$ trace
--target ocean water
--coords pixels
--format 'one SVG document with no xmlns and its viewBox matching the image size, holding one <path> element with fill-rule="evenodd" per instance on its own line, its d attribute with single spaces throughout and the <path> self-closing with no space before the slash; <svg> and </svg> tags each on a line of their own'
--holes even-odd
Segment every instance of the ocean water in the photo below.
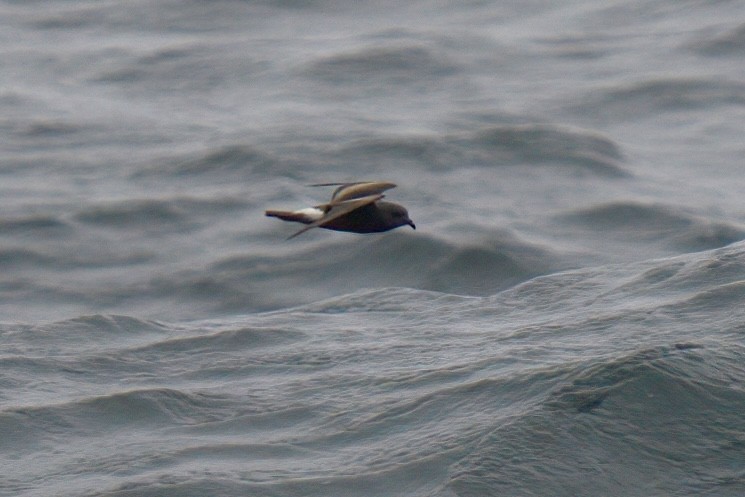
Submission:
<svg viewBox="0 0 745 497">
<path fill-rule="evenodd" d="M 0 1 L 0 444 L 0 496 L 598 496 L 745 496 L 745 204 L 742 199 L 745 107 L 745 10 L 741 1 L 619 1 L 436 2 L 238 1 Z M 363 180 L 395 181 L 387 197 L 406 206 L 417 226 L 369 236 L 314 230 L 288 241 L 297 226 L 263 216 L 264 209 L 295 209 L 324 202 L 332 190 L 308 184 Z"/>
</svg>

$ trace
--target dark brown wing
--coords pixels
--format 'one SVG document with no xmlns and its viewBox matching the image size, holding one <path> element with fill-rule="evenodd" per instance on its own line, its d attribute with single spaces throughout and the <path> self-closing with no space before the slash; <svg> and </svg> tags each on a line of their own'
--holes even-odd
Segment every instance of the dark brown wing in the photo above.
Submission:
<svg viewBox="0 0 745 497">
<path fill-rule="evenodd" d="M 376 195 L 370 195 L 363 197 L 339 202 L 335 200 L 325 206 L 329 209 L 323 217 L 298 231 L 288 238 L 288 240 L 293 238 L 313 228 L 322 226 L 349 213 L 362 207 L 376 202 L 385 196 L 378 194 Z"/>
</svg>

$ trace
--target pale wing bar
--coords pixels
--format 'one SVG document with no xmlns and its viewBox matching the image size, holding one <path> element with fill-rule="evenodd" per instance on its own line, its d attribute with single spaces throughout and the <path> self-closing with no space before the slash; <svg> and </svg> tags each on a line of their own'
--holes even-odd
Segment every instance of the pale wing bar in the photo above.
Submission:
<svg viewBox="0 0 745 497">
<path fill-rule="evenodd" d="M 333 193 L 332 196 L 331 204 L 374 195 L 378 195 L 397 186 L 389 182 L 356 182 L 354 183 L 326 183 L 310 185 L 311 186 L 339 186 Z"/>
<path fill-rule="evenodd" d="M 303 233 L 313 228 L 321 226 L 345 215 L 366 205 L 372 204 L 383 198 L 383 195 L 379 194 L 375 195 L 371 195 L 359 198 L 354 198 L 344 201 L 331 200 L 333 201 L 327 205 L 331 207 L 322 218 L 312 223 L 290 236 L 288 240 L 298 236 Z"/>
</svg>

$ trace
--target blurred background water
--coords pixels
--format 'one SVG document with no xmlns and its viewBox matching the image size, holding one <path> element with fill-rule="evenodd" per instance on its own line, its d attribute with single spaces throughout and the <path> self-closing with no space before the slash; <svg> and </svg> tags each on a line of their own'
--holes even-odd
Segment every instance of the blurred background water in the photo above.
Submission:
<svg viewBox="0 0 745 497">
<path fill-rule="evenodd" d="M 744 386 L 745 206 L 742 201 L 745 106 L 745 9 L 739 1 L 394 2 L 280 1 L 0 1 L 0 386 L 0 495 L 98 495 L 461 495 L 744 495 Z M 315 230 L 285 242 L 296 226 L 263 217 L 266 208 L 297 209 L 325 201 L 332 191 L 308 183 L 385 179 L 399 184 L 387 197 L 406 206 L 418 229 L 364 236 Z"/>
</svg>

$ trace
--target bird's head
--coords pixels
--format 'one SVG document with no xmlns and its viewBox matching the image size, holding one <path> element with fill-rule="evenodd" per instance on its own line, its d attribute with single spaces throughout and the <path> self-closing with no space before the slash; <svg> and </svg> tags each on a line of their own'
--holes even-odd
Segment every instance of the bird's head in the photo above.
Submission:
<svg viewBox="0 0 745 497">
<path fill-rule="evenodd" d="M 415 224 L 409 217 L 408 211 L 404 207 L 397 204 L 389 203 L 390 207 L 388 213 L 392 222 L 396 227 L 406 225 L 410 225 L 415 231 L 416 227 Z"/>
</svg>

